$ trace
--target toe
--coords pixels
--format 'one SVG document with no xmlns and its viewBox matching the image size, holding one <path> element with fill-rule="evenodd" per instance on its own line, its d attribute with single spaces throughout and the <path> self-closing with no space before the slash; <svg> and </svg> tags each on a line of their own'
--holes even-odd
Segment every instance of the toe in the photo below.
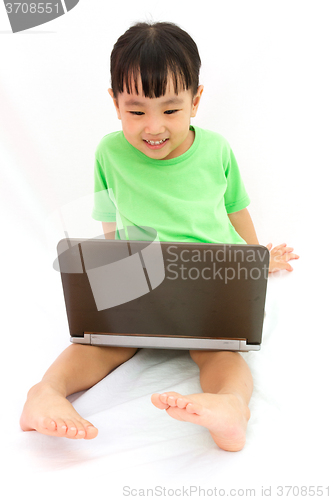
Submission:
<svg viewBox="0 0 333 500">
<path fill-rule="evenodd" d="M 39 427 L 38 425 L 36 430 L 45 434 L 56 435 L 60 436 L 60 437 L 65 435 L 67 431 L 67 427 L 65 422 L 62 418 L 57 418 L 53 419 L 48 417 L 46 417 L 42 419 L 41 424 Z"/>
<path fill-rule="evenodd" d="M 184 398 L 178 398 L 176 401 L 178 408 L 182 409 L 186 408 L 187 404 L 188 404 Z"/>
<path fill-rule="evenodd" d="M 89 421 L 85 420 L 78 420 L 76 421 L 75 421 L 77 429 L 77 432 L 76 439 L 92 439 L 96 437 L 98 433 L 98 431 Z"/>
<path fill-rule="evenodd" d="M 85 440 L 86 439 L 91 439 L 95 438 L 98 434 L 98 429 L 93 426 L 93 425 L 89 423 L 85 428 L 86 434 Z"/>
<path fill-rule="evenodd" d="M 208 410 L 200 403 L 196 403 L 195 401 L 190 401 L 188 405 L 186 407 L 186 411 L 189 413 L 194 413 L 197 415 L 202 415 L 206 414 Z"/>
<path fill-rule="evenodd" d="M 182 398 L 182 395 L 176 392 L 175 392 L 171 391 L 173 392 L 168 392 L 161 394 L 161 398 L 160 396 L 161 401 L 170 406 L 174 406 L 173 407 L 177 406 L 177 402 L 178 398 Z"/>
<path fill-rule="evenodd" d="M 77 429 L 77 433 L 75 437 L 77 439 L 81 439 L 85 438 L 86 434 L 86 432 L 84 426 L 80 421 L 76 420 L 75 423 Z"/>
<path fill-rule="evenodd" d="M 165 404 L 166 396 L 167 395 L 161 395 L 157 393 L 154 393 L 151 397 L 151 401 L 157 408 L 162 409 L 166 409 L 170 406 L 166 403 Z M 163 399 L 162 396 L 165 396 Z"/>
<path fill-rule="evenodd" d="M 57 435 L 60 437 L 66 437 L 67 435 L 68 428 L 66 422 L 64 421 L 60 421 L 62 422 L 57 422 Z"/>
<path fill-rule="evenodd" d="M 178 408 L 182 409 L 186 409 L 187 412 L 190 413 L 202 414 L 203 409 L 204 409 L 202 405 L 193 401 L 189 397 L 183 396 L 181 394 L 173 392 L 174 393 L 167 393 L 168 395 L 167 401 L 170 406 L 173 407 L 177 406 Z"/>
<path fill-rule="evenodd" d="M 57 430 L 57 424 L 55 420 L 48 417 L 44 418 L 41 425 L 44 429 L 48 431 L 53 432 Z"/>
<path fill-rule="evenodd" d="M 169 406 L 173 407 L 177 406 L 177 398 L 175 396 L 169 395 L 167 398 L 167 402 L 169 405 Z"/>
<path fill-rule="evenodd" d="M 72 420 L 66 420 L 67 431 L 65 435 L 67 438 L 71 438 L 72 439 L 76 437 L 78 430 L 74 421 Z"/>
<path fill-rule="evenodd" d="M 201 415 L 202 414 L 204 409 L 202 405 L 197 403 L 189 402 L 186 406 L 186 411 L 189 413 Z"/>
</svg>

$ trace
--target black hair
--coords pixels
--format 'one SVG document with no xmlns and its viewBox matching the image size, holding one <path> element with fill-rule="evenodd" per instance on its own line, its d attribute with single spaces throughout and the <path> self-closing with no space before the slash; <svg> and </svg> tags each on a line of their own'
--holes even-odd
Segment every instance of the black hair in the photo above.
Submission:
<svg viewBox="0 0 333 500">
<path fill-rule="evenodd" d="M 117 41 L 113 48 L 111 55 L 111 86 L 115 98 L 126 89 L 129 94 L 134 90 L 138 95 L 138 78 L 141 77 L 143 93 L 145 97 L 156 98 L 165 95 L 169 75 L 173 78 L 174 90 L 177 95 L 180 90 L 191 90 L 193 97 L 196 93 L 199 85 L 199 73 L 201 62 L 197 46 L 189 34 L 173 23 L 159 22 L 150 24 L 141 22 L 130 27 Z M 135 85 L 132 90 L 132 81 Z"/>
</svg>

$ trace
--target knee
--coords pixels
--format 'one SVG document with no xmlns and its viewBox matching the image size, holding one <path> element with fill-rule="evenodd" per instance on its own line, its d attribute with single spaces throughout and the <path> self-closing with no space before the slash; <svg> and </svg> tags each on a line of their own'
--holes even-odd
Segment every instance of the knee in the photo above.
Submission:
<svg viewBox="0 0 333 500">
<path fill-rule="evenodd" d="M 134 355 L 138 350 L 138 348 L 124 347 L 115 347 L 116 352 L 122 357 L 126 360 L 125 361 L 129 359 L 134 356 Z"/>
<path fill-rule="evenodd" d="M 138 348 L 125 347 L 121 346 L 110 346 L 104 347 L 104 346 L 99 349 L 103 349 L 108 357 L 112 357 L 112 359 L 116 359 L 118 364 L 122 364 L 122 363 L 127 361 L 135 355 L 135 354 L 138 350 Z"/>
<path fill-rule="evenodd" d="M 195 363 L 199 365 L 203 360 L 207 358 L 207 354 L 211 353 L 209 352 L 211 351 L 195 350 L 190 350 L 189 352 L 192 359 Z"/>
<path fill-rule="evenodd" d="M 138 348 L 125 347 L 121 346 L 99 346 L 74 343 L 69 346 L 71 354 L 75 356 L 97 357 L 102 359 L 116 359 L 119 364 L 120 364 L 128 360 L 136 354 Z"/>
<path fill-rule="evenodd" d="M 234 359 L 240 357 L 239 353 L 237 352 L 223 350 L 219 351 L 214 351 L 194 350 L 190 350 L 190 355 L 194 362 L 199 365 L 206 361 L 213 362 L 213 361 L 224 362 L 230 359 Z"/>
</svg>

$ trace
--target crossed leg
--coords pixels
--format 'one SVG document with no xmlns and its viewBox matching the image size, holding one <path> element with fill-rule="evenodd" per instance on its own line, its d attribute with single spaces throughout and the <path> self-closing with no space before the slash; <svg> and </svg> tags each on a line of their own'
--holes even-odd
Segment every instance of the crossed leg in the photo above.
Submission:
<svg viewBox="0 0 333 500">
<path fill-rule="evenodd" d="M 168 392 L 161 394 L 156 393 L 152 395 L 151 401 L 157 408 L 166 410 L 169 415 L 173 418 L 198 424 L 207 428 L 216 444 L 221 448 L 227 451 L 239 451 L 244 447 L 246 439 L 246 430 L 250 414 L 248 406 L 253 390 L 253 382 L 250 370 L 245 361 L 239 353 L 228 351 L 199 351 L 191 350 L 190 355 L 200 368 L 200 381 L 203 393 L 186 395 L 185 396 L 175 392 Z"/>
</svg>

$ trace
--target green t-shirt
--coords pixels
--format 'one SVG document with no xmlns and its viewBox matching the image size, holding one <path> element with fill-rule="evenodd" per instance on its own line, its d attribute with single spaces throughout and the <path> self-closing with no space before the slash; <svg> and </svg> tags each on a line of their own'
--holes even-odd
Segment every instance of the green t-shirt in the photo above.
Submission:
<svg viewBox="0 0 333 500">
<path fill-rule="evenodd" d="M 122 131 L 111 133 L 103 137 L 97 148 L 95 156 L 95 199 L 92 217 L 100 222 L 117 222 L 117 229 L 129 226 L 147 226 L 156 229 L 160 241 L 182 242 L 233 243 L 245 243 L 233 227 L 227 214 L 241 210 L 247 207 L 250 201 L 243 184 L 235 157 L 228 142 L 220 134 L 196 127 L 190 126 L 195 133 L 194 142 L 188 150 L 180 156 L 169 160 L 156 160 L 150 158 L 135 148 L 126 140 Z M 118 231 L 115 238 L 119 239 Z"/>
</svg>

